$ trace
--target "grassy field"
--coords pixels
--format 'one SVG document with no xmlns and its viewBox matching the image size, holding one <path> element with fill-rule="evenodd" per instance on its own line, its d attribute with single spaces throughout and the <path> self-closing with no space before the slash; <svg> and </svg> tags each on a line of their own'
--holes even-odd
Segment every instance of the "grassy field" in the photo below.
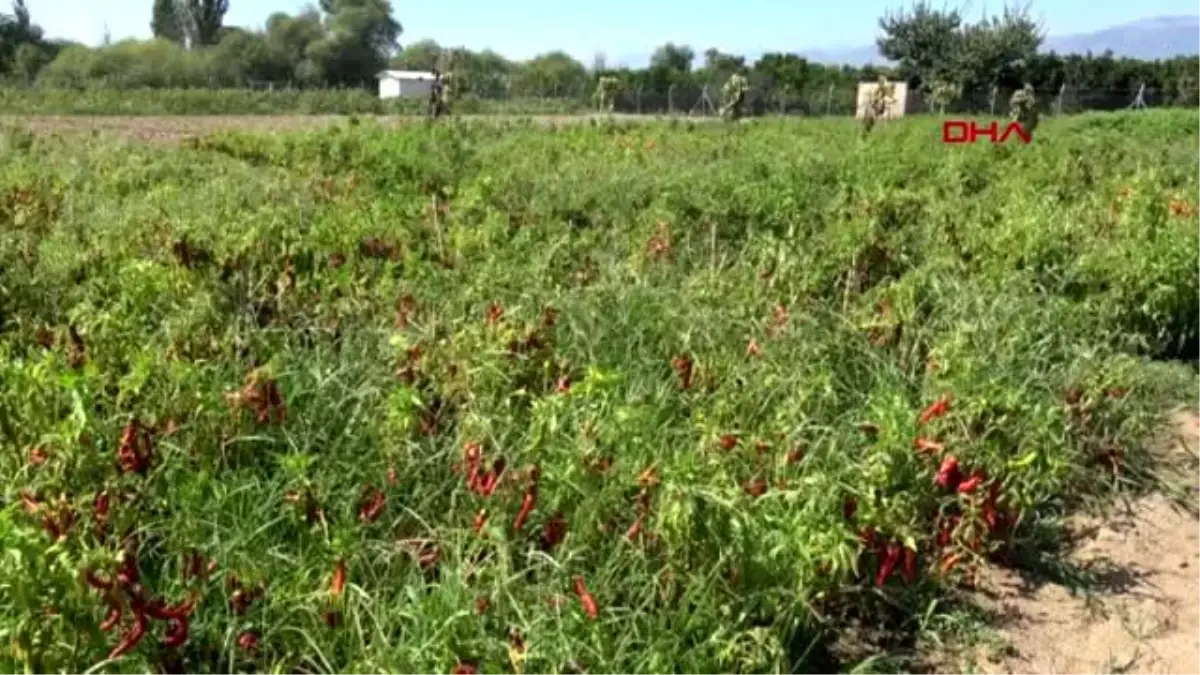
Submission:
<svg viewBox="0 0 1200 675">
<path fill-rule="evenodd" d="M 0 115 L 100 115 L 104 116 L 229 115 L 425 115 L 427 101 L 408 99 L 381 100 L 375 92 L 357 89 L 321 89 L 309 90 L 287 89 L 127 89 L 105 88 L 68 89 L 56 88 L 0 88 Z M 586 101 L 567 99 L 548 99 L 520 98 L 509 100 L 486 100 L 467 98 L 454 101 L 454 112 L 461 114 L 512 114 L 557 115 L 581 112 L 588 107 Z"/>
<path fill-rule="evenodd" d="M 978 565 L 1050 566 L 1064 513 L 1157 485 L 1145 439 L 1173 403 L 1194 400 L 1198 325 L 1197 111 L 1157 111 L 1048 120 L 1030 146 L 942 146 L 938 120 L 919 117 L 885 125 L 864 139 L 850 120 L 760 121 L 740 126 L 600 123 L 546 128 L 527 123 L 418 125 L 391 131 L 367 122 L 273 136 L 229 132 L 169 148 L 97 137 L 49 138 L 14 129 L 0 144 L 0 616 L 0 668 L 9 671 L 359 672 L 807 672 L 919 668 L 925 647 L 968 607 Z"/>
</svg>

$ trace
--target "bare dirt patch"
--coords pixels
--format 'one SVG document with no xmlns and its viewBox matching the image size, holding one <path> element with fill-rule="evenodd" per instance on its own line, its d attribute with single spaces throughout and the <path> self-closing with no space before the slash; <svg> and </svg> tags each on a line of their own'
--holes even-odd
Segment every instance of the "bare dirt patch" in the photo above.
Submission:
<svg viewBox="0 0 1200 675">
<path fill-rule="evenodd" d="M 204 136 L 215 132 L 233 130 L 258 133 L 271 133 L 323 128 L 347 120 L 349 116 L 331 115 L 166 116 L 106 116 L 60 115 L 56 116 L 0 116 L 0 127 L 22 126 L 37 134 L 56 135 L 79 133 L 97 133 L 117 136 L 131 140 L 173 143 L 184 139 Z M 572 124 L 584 123 L 604 117 L 598 115 L 504 116 L 494 115 L 460 116 L 468 121 L 509 121 L 528 118 L 539 124 Z M 426 118 L 410 116 L 359 116 L 360 119 L 370 119 L 387 126 L 399 126 L 424 122 Z M 646 115 L 612 115 L 613 119 L 624 122 L 644 122 L 664 118 Z M 697 121 L 710 121 L 717 118 L 688 118 Z"/>
<path fill-rule="evenodd" d="M 1200 518 L 1193 507 L 1183 509 L 1163 495 L 1152 495 L 1135 501 L 1105 519 L 1078 518 L 1070 530 L 1080 538 L 1068 561 L 1094 578 L 1094 584 L 1086 594 L 1073 594 L 1067 586 L 1024 578 L 1013 572 L 998 570 L 991 577 L 983 604 L 1005 619 L 999 628 L 1004 649 L 983 650 L 964 661 L 987 673 L 1200 673 Z M 1200 443 L 1200 420 L 1193 411 L 1175 416 L 1176 438 L 1164 446 L 1190 473 L 1187 487 L 1193 499 L 1198 488 L 1195 461 Z"/>
</svg>

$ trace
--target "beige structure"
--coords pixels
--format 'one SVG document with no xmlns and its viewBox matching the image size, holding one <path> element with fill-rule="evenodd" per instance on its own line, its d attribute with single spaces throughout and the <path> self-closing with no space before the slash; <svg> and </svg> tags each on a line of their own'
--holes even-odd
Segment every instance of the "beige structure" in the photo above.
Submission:
<svg viewBox="0 0 1200 675">
<path fill-rule="evenodd" d="M 883 119 L 893 119 L 903 117 L 907 108 L 908 96 L 907 83 L 902 81 L 891 81 L 890 83 L 893 88 L 893 101 Z M 873 93 L 879 86 L 877 82 L 863 82 L 858 85 L 856 104 L 856 118 L 861 119 L 866 116 L 868 107 Z"/>
</svg>

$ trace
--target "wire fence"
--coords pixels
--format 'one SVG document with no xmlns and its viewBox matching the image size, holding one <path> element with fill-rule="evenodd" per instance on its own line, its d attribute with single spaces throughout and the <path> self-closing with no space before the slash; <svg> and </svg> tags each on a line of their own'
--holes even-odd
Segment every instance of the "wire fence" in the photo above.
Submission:
<svg viewBox="0 0 1200 675">
<path fill-rule="evenodd" d="M 154 82 L 152 87 L 142 78 L 93 78 L 73 86 L 44 86 L 12 81 L 0 82 L 0 88 L 13 94 L 10 106 L 0 100 L 0 108 L 19 108 L 20 99 L 69 99 L 74 91 L 94 92 L 94 96 L 148 100 L 183 91 L 180 107 L 207 97 L 225 99 L 223 106 L 237 108 L 239 96 L 245 98 L 247 107 L 287 109 L 296 100 L 295 111 L 331 112 L 344 108 L 344 112 L 373 113 L 409 112 L 423 107 L 422 99 L 380 100 L 374 82 L 358 87 L 327 87 L 299 86 L 293 82 L 249 81 L 226 83 L 216 79 Z M 486 82 L 474 81 L 454 92 L 453 110 L 464 113 L 559 114 L 598 112 L 593 83 L 586 79 L 567 84 L 496 78 Z M 1045 114 L 1069 114 L 1092 110 L 1200 105 L 1200 95 L 1193 84 L 1184 83 L 1173 89 L 1144 87 L 1082 88 L 1069 85 L 1036 92 L 1037 107 Z M 761 84 L 752 86 L 745 103 L 750 115 L 830 116 L 853 116 L 860 106 L 858 82 L 837 82 L 807 86 L 802 92 Z M 658 89 L 633 86 L 617 91 L 610 112 L 630 115 L 719 116 L 722 102 L 719 85 L 689 82 Z M 903 106 L 904 115 L 927 113 L 995 115 L 1007 114 L 1013 89 L 970 90 L 944 103 L 934 103 L 920 92 L 910 91 Z"/>
</svg>

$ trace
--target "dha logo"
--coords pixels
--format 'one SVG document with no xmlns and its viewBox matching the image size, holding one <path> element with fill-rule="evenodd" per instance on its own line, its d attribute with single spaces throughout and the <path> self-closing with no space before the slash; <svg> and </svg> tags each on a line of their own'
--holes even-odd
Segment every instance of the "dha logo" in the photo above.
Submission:
<svg viewBox="0 0 1200 675">
<path fill-rule="evenodd" d="M 980 136 L 985 136 L 990 139 L 992 144 L 1000 144 L 1006 142 L 1013 133 L 1025 144 L 1029 144 L 1032 140 L 1031 135 L 1019 122 L 1013 121 L 1001 133 L 997 122 L 993 121 L 985 127 L 981 127 L 973 121 L 967 120 L 950 120 L 943 123 L 942 138 L 944 144 L 975 144 Z"/>
</svg>

